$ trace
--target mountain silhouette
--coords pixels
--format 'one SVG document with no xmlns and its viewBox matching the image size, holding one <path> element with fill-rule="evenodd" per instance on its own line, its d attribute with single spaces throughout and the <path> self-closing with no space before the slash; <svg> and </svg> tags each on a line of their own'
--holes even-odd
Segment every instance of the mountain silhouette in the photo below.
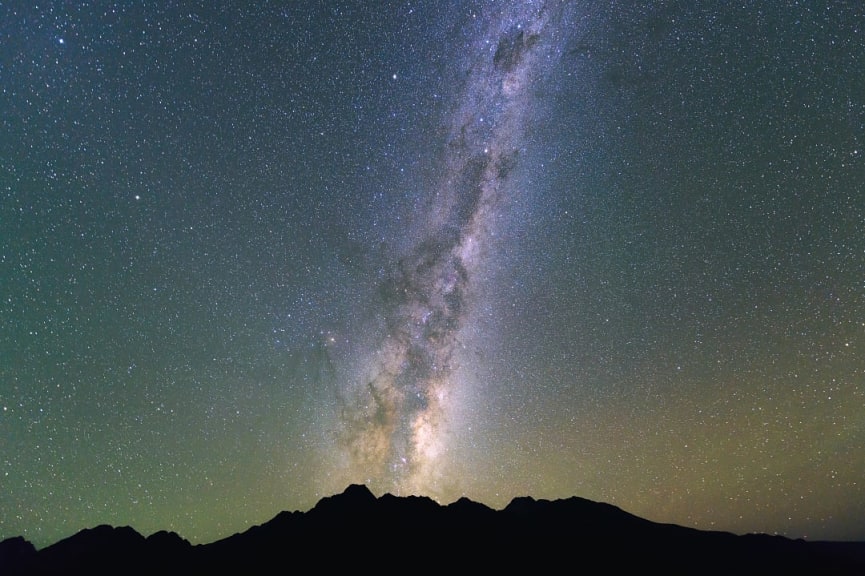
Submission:
<svg viewBox="0 0 865 576">
<path fill-rule="evenodd" d="M 865 574 L 865 543 L 808 542 L 767 535 L 743 535 L 699 530 L 649 521 L 612 506 L 576 497 L 553 501 L 519 497 L 499 511 L 465 498 L 444 506 L 426 497 L 384 495 L 378 498 L 363 485 L 350 485 L 343 493 L 323 498 L 308 512 L 282 512 L 270 521 L 209 544 L 192 545 L 175 533 L 160 531 L 146 538 L 130 527 L 96 526 L 39 550 L 20 536 L 0 542 L 0 571 L 1 575 L 102 574 L 260 574 L 348 568 L 362 572 L 403 573 L 409 570 L 497 570 L 542 572 L 606 573 L 659 571 L 668 574 Z"/>
</svg>

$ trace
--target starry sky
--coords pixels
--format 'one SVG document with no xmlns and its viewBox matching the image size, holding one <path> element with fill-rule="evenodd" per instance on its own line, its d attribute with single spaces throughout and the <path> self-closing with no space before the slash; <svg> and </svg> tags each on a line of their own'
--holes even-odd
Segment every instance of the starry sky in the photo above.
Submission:
<svg viewBox="0 0 865 576">
<path fill-rule="evenodd" d="M 377 493 L 424 494 L 447 504 L 464 495 L 498 509 L 522 494 L 551 499 L 575 495 L 609 503 L 652 520 L 741 533 L 758 531 L 814 539 L 865 539 L 865 7 L 845 1 L 363 1 L 225 3 L 220 2 L 0 1 L 0 539 L 21 534 L 41 547 L 95 524 L 131 525 L 144 534 L 167 528 L 194 542 L 214 541 L 288 510 L 303 510 L 358 481 Z"/>
</svg>

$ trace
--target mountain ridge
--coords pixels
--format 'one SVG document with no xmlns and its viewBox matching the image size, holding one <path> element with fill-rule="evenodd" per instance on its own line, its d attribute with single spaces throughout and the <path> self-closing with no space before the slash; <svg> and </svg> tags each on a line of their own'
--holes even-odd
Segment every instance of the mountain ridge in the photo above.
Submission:
<svg viewBox="0 0 865 576">
<path fill-rule="evenodd" d="M 280 512 L 270 520 L 211 543 L 194 545 L 174 532 L 160 531 L 145 537 L 130 527 L 102 525 L 84 530 L 39 550 L 21 536 L 0 541 L 0 575 L 125 573 L 132 574 L 265 573 L 274 567 L 315 560 L 325 565 L 341 561 L 387 573 L 403 570 L 411 563 L 421 562 L 424 567 L 493 569 L 497 568 L 552 569 L 561 565 L 610 570 L 656 568 L 667 572 L 711 574 L 783 572 L 797 574 L 865 574 L 865 543 L 809 542 L 762 534 L 739 535 L 653 522 L 611 505 L 574 496 L 554 501 L 519 496 L 499 511 L 465 497 L 444 506 L 425 496 L 374 495 L 365 485 L 353 484 L 340 494 L 324 497 L 309 511 Z"/>
</svg>

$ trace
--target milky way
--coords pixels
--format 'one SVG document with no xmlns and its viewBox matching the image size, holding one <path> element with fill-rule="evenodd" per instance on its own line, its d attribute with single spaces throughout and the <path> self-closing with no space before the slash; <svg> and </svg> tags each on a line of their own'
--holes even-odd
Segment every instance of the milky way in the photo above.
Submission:
<svg viewBox="0 0 865 576">
<path fill-rule="evenodd" d="M 552 499 L 578 496 L 610 503 L 651 520 L 736 532 L 776 532 L 795 537 L 863 539 L 865 506 L 865 75 L 862 2 L 743 2 L 415 0 L 408 2 L 75 2 L 0 1 L 0 513 L 0 539 L 21 534 L 43 547 L 96 524 L 130 525 L 144 533 L 171 529 L 195 542 L 213 541 L 267 520 L 280 510 L 305 510 L 352 482 L 364 482 L 376 493 L 423 494 L 447 503 L 465 496 L 499 509 L 518 496 Z"/>
<path fill-rule="evenodd" d="M 472 280 L 487 249 L 489 231 L 506 195 L 520 194 L 510 177 L 519 158 L 527 113 L 532 107 L 532 89 L 540 67 L 552 64 L 556 50 L 549 40 L 560 6 L 518 5 L 495 15 L 473 45 L 468 79 L 456 105 L 444 147 L 441 182 L 429 182 L 430 201 L 419 231 L 410 231 L 419 239 L 397 263 L 381 287 L 386 334 L 372 361 L 371 368 L 341 401 L 343 424 L 341 439 L 348 453 L 349 476 L 398 492 L 438 494 L 443 474 L 439 457 L 448 449 L 448 408 L 453 389 L 461 384 L 456 369 L 461 361 L 460 332 L 476 299 L 483 297 Z"/>
</svg>

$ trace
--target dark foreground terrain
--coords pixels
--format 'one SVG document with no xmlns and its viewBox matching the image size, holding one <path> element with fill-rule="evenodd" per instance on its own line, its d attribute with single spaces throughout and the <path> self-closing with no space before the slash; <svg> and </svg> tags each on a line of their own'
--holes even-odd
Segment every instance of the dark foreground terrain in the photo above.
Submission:
<svg viewBox="0 0 865 576">
<path fill-rule="evenodd" d="M 401 573 L 445 569 L 461 572 L 474 569 L 585 574 L 659 571 L 664 574 L 865 574 L 865 543 L 808 542 L 764 535 L 735 535 L 654 523 L 627 513 L 615 507 L 579 498 L 551 501 L 517 498 L 500 512 L 466 499 L 444 506 L 424 497 L 374 496 L 366 487 L 353 485 L 342 494 L 323 499 L 309 512 L 283 512 L 268 522 L 214 543 L 194 546 L 174 533 L 160 532 L 145 538 L 129 527 L 101 526 L 83 531 L 38 551 L 23 538 L 11 538 L 0 543 L 0 575 L 49 574 L 284 574 L 346 568 L 363 573 Z"/>
</svg>

